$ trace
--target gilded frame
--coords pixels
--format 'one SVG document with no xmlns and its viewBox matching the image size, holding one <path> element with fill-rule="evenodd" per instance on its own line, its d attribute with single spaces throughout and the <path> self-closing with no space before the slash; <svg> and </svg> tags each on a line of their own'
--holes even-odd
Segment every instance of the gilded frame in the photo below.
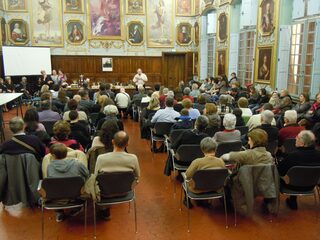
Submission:
<svg viewBox="0 0 320 240">
<path fill-rule="evenodd" d="M 1 46 L 5 46 L 7 43 L 7 38 L 6 25 L 6 21 L 4 17 L 0 17 L 0 31 L 1 29 L 0 33 L 1 31 L 0 37 L 1 39 L 0 40 Z M 0 51 L 2 51 L 1 49 Z"/>
<path fill-rule="evenodd" d="M 6 33 L 8 37 L 9 42 L 13 43 L 12 44 L 20 46 L 25 45 L 30 41 L 29 32 L 28 24 L 25 20 L 21 19 L 12 19 L 8 22 L 7 27 L 7 33 Z M 12 33 L 14 26 L 11 25 L 16 25 L 14 24 L 19 23 L 21 29 L 24 28 L 25 37 L 23 41 L 17 41 L 12 38 Z"/>
<path fill-rule="evenodd" d="M 193 55 L 193 75 L 195 76 L 199 76 L 199 56 L 198 52 L 194 52 Z"/>
<path fill-rule="evenodd" d="M 230 0 L 220 0 L 219 2 L 219 6 L 226 5 L 224 4 L 229 4 L 230 2 Z"/>
<path fill-rule="evenodd" d="M 84 24 L 81 20 L 75 19 L 74 19 L 67 21 L 65 24 L 65 33 L 66 41 L 71 45 L 82 45 L 85 43 L 86 39 L 86 29 Z M 77 28 L 81 35 L 79 35 L 83 38 L 80 40 L 73 40 L 71 39 L 75 37 L 74 36 L 70 36 L 71 34 L 69 27 L 72 23 L 72 28 L 75 26 L 77 26 Z M 81 29 L 78 27 L 81 26 Z M 79 37 L 78 35 L 76 38 Z M 72 32 L 72 29 L 71 30 Z"/>
<path fill-rule="evenodd" d="M 227 41 L 228 38 L 229 24 L 228 14 L 224 12 L 223 12 L 219 14 L 217 24 L 217 33 L 219 42 L 223 43 L 223 42 Z M 225 26 L 225 31 L 221 33 L 221 30 L 223 26 L 220 25 L 224 24 Z M 223 37 L 222 35 L 221 37 L 222 33 L 224 34 Z"/>
<path fill-rule="evenodd" d="M 21 0 L 23 4 L 24 7 L 22 8 L 18 6 L 15 8 L 9 8 L 10 6 L 9 1 L 11 0 L 5 0 L 5 7 L 6 11 L 11 12 L 27 12 L 28 10 L 28 5 L 26 0 Z"/>
<path fill-rule="evenodd" d="M 63 0 L 64 13 L 70 13 L 79 14 L 83 14 L 84 12 L 84 0 L 79 0 L 77 1 L 81 4 L 80 8 L 77 9 L 79 10 L 73 9 L 68 9 L 67 5 L 67 1 L 70 1 L 68 0 Z"/>
<path fill-rule="evenodd" d="M 51 13 L 58 13 L 51 16 L 56 16 L 56 18 L 51 20 L 51 22 L 56 22 L 54 23 L 60 22 L 57 24 L 50 24 L 51 28 L 48 28 L 44 22 L 46 12 L 48 9 L 47 7 L 45 12 L 44 7 L 40 5 L 38 0 L 32 0 L 30 15 L 31 15 L 30 19 L 31 31 L 30 39 L 32 40 L 32 45 L 35 46 L 61 47 L 65 46 L 64 45 L 64 33 L 62 21 L 62 5 L 61 1 L 51 0 L 45 0 L 50 1 L 48 5 L 50 6 L 49 11 L 51 8 Z M 52 30 L 52 26 L 56 26 L 55 32 L 55 36 L 48 34 L 48 31 Z M 42 15 L 39 15 L 39 10 L 40 11 L 44 11 Z M 58 32 L 60 36 L 57 36 L 57 32 Z M 39 20 L 39 16 L 42 17 Z M 45 39 L 42 37 L 46 37 Z"/>
<path fill-rule="evenodd" d="M 193 37 L 194 44 L 197 48 L 198 47 L 200 43 L 200 27 L 198 22 L 196 21 L 194 24 L 193 29 L 194 27 L 194 39 Z"/>
<path fill-rule="evenodd" d="M 220 75 L 220 76 L 224 74 L 227 76 L 228 76 L 228 61 L 229 57 L 228 54 L 228 50 L 226 49 L 217 49 L 216 54 L 216 68 L 215 75 Z M 220 62 L 220 57 L 222 54 L 224 61 L 223 59 L 223 64 L 219 64 Z"/>
<path fill-rule="evenodd" d="M 278 12 L 277 9 L 277 2 L 276 4 L 274 0 L 262 0 L 259 6 L 258 17 L 258 29 L 260 34 L 264 37 L 269 36 L 274 32 L 277 21 L 276 13 Z M 269 9 L 272 16 L 271 17 L 265 12 L 263 11 L 267 11 L 267 5 L 269 5 Z M 267 26 L 269 25 L 265 22 L 270 22 L 271 20 L 271 25 Z M 268 19 L 268 21 L 266 20 L 262 20 L 264 19 Z"/>
<path fill-rule="evenodd" d="M 194 12 L 193 12 L 195 16 L 200 15 L 200 11 L 201 7 L 200 0 L 194 0 L 194 4 L 193 8 Z"/>
<path fill-rule="evenodd" d="M 5 10 L 5 5 L 3 1 L 5 0 L 0 0 L 0 10 Z"/>
<path fill-rule="evenodd" d="M 193 1 L 195 0 L 176 0 L 175 2 L 176 6 L 175 4 L 176 13 L 175 11 L 176 16 L 187 17 L 192 16 L 194 11 L 193 8 L 193 4 L 194 6 Z M 179 9 L 179 4 L 183 4 L 184 3 L 188 4 L 189 9 L 188 12 L 184 11 L 182 12 L 178 12 L 182 10 L 181 6 Z"/>
<path fill-rule="evenodd" d="M 124 40 L 125 36 L 124 31 L 124 24 L 123 5 L 124 5 L 122 0 L 117 0 L 119 4 L 119 8 L 115 7 L 114 9 L 119 11 L 119 26 L 120 34 L 118 35 L 98 35 L 99 33 L 98 31 L 102 32 L 101 31 L 104 24 L 104 23 L 108 23 L 106 16 L 110 17 L 105 12 L 105 16 L 100 15 L 102 14 L 97 14 L 96 17 L 99 16 L 96 20 L 94 29 L 92 29 L 92 23 L 93 25 L 92 19 L 91 4 L 93 1 L 96 5 L 98 0 L 90 0 L 92 1 L 87 1 L 87 18 L 88 36 L 88 40 L 93 39 L 93 40 L 97 39 L 106 40 Z M 93 31 L 97 32 L 97 34 L 93 34 Z M 106 9 L 111 9 L 109 8 L 103 8 Z M 100 26 L 97 25 L 100 24 Z"/>
<path fill-rule="evenodd" d="M 134 1 L 132 0 L 126 0 L 126 14 L 129 15 L 144 15 L 145 13 L 145 0 L 139 0 L 139 4 L 140 2 L 142 6 L 142 10 L 140 11 L 135 11 L 131 8 L 130 10 L 129 3 L 135 4 L 134 3 Z"/>
<path fill-rule="evenodd" d="M 170 1 L 158 0 L 156 4 L 154 0 L 147 0 L 146 4 L 147 20 L 147 46 L 151 48 L 173 48 L 175 40 L 174 33 L 175 35 L 174 28 L 174 16 L 175 12 L 174 7 L 174 1 Z M 158 18 L 158 23 L 153 20 L 158 16 L 155 13 L 159 15 L 162 9 L 166 10 L 166 15 L 171 14 L 169 17 L 165 18 L 165 20 L 162 27 L 157 25 L 160 22 Z M 160 31 L 156 31 L 156 29 L 160 29 Z M 170 6 L 165 4 L 171 4 Z"/>
<path fill-rule="evenodd" d="M 275 65 L 274 65 L 272 60 L 276 58 L 274 58 L 275 51 L 273 46 L 265 46 L 261 47 L 258 47 L 257 49 L 255 65 L 255 72 L 254 79 L 256 83 L 269 84 L 273 81 L 273 77 L 275 72 Z M 267 72 L 265 74 L 266 69 L 262 68 L 263 62 L 266 57 Z M 268 76 L 263 77 L 261 76 L 268 74 Z"/>
<path fill-rule="evenodd" d="M 191 44 L 192 42 L 192 25 L 190 23 L 186 22 L 182 22 L 178 24 L 176 28 L 176 39 L 177 43 L 181 46 L 187 46 Z M 189 35 L 184 36 L 182 30 L 183 27 L 187 27 L 187 34 Z M 185 40 L 186 39 L 188 40 Z"/>
<path fill-rule="evenodd" d="M 127 23 L 127 41 L 130 45 L 135 46 L 139 46 L 143 45 L 145 41 L 145 37 L 144 24 L 140 21 L 131 21 Z M 141 36 L 142 34 L 141 41 L 137 43 L 136 43 L 129 39 L 134 39 L 131 37 L 135 37 L 132 35 L 130 35 L 132 31 L 131 26 L 134 25 L 138 25 L 138 32 Z"/>
</svg>

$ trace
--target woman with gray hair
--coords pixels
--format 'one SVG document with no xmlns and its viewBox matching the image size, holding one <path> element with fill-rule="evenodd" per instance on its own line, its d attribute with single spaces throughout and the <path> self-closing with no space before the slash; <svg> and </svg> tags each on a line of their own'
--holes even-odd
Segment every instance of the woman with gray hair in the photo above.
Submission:
<svg viewBox="0 0 320 240">
<path fill-rule="evenodd" d="M 236 116 L 233 114 L 229 113 L 225 115 L 223 121 L 223 125 L 225 129 L 224 131 L 220 131 L 216 133 L 215 134 L 213 138 L 215 139 L 217 143 L 224 142 L 229 142 L 240 141 L 241 135 L 240 131 L 239 131 L 235 129 L 236 123 Z"/>
<path fill-rule="evenodd" d="M 117 107 L 113 105 L 106 105 L 104 109 L 105 118 L 101 119 L 98 123 L 97 128 L 97 130 L 100 130 L 104 122 L 109 121 L 116 121 L 118 125 L 119 129 L 120 130 L 124 130 L 123 124 L 121 120 L 118 118 L 119 112 Z"/>
<path fill-rule="evenodd" d="M 194 100 L 194 97 L 190 95 L 191 91 L 189 87 L 185 87 L 187 88 L 184 88 L 183 93 L 184 94 L 183 99 L 187 99 L 186 98 L 191 100 L 193 104 Z"/>
</svg>

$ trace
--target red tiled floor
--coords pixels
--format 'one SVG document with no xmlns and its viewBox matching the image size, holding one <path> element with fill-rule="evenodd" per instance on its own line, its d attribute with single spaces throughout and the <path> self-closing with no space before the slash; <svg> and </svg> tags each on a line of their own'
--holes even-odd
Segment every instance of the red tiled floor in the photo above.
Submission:
<svg viewBox="0 0 320 240">
<path fill-rule="evenodd" d="M 163 170 L 166 159 L 166 154 L 154 154 L 154 158 L 150 150 L 150 145 L 148 141 L 140 139 L 139 124 L 126 119 L 125 128 L 130 136 L 129 152 L 136 154 L 140 162 L 142 175 L 139 184 L 136 189 L 137 193 L 138 234 L 134 233 L 134 219 L 133 210 L 128 214 L 128 204 L 112 207 L 112 219 L 109 221 L 97 220 L 97 239 L 133 239 L 142 240 L 163 239 L 167 240 L 190 239 L 243 239 L 247 240 L 260 239 L 303 239 L 307 240 L 320 239 L 320 206 L 314 210 L 313 197 L 303 198 L 299 202 L 299 211 L 292 211 L 287 208 L 282 197 L 279 217 L 274 219 L 272 223 L 268 221 L 268 217 L 261 213 L 258 200 L 253 219 L 239 217 L 237 227 L 233 227 L 233 213 L 229 212 L 229 229 L 225 229 L 223 208 L 219 201 L 215 202 L 212 210 L 196 207 L 191 210 L 191 232 L 187 234 L 187 212 L 185 208 L 179 211 L 179 203 L 180 185 L 178 185 L 176 199 L 173 195 L 173 185 L 169 178 L 163 175 Z M 32 239 L 41 239 L 41 209 L 24 209 L 20 212 L 13 211 L 14 216 L 1 208 L 0 213 L 0 240 L 11 239 L 19 240 Z M 92 208 L 90 204 L 88 218 L 88 229 L 86 238 L 83 229 L 83 215 L 78 216 L 56 224 L 54 212 L 46 211 L 45 216 L 45 239 L 64 239 L 68 240 L 79 239 L 93 239 L 93 221 Z M 318 211 L 319 219 L 315 218 Z M 6 113 L 6 119 L 10 118 Z"/>
</svg>

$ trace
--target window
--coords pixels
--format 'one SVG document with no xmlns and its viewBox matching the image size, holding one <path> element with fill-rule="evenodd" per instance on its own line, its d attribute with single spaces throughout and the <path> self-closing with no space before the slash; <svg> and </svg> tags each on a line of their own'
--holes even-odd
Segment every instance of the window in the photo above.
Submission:
<svg viewBox="0 0 320 240">
<path fill-rule="evenodd" d="M 207 76 L 214 76 L 214 63 L 215 55 L 214 57 L 215 49 L 215 45 L 214 47 L 215 42 L 214 35 L 210 35 L 208 41 L 208 58 L 207 65 L 208 63 L 207 70 Z"/>
<path fill-rule="evenodd" d="M 313 65 L 313 59 L 315 39 L 315 34 L 316 26 L 315 22 L 304 22 L 292 25 L 291 47 L 290 52 L 289 72 L 288 81 L 288 89 L 291 94 L 296 95 L 303 93 L 309 93 L 312 79 Z"/>
<path fill-rule="evenodd" d="M 253 31 L 246 31 L 240 33 L 239 42 L 239 47 L 238 68 L 238 74 L 237 74 L 239 81 L 243 84 L 252 83 L 253 81 L 253 59 L 254 55 L 255 37 L 255 32 Z"/>
</svg>

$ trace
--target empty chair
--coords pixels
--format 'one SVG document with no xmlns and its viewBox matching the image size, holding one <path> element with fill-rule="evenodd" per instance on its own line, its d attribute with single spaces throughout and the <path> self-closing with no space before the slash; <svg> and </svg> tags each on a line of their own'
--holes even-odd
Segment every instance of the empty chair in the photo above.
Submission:
<svg viewBox="0 0 320 240">
<path fill-rule="evenodd" d="M 136 209 L 135 192 L 132 186 L 135 180 L 134 172 L 130 172 L 126 171 L 127 172 L 111 172 L 107 173 L 107 172 L 99 174 L 96 178 L 98 184 L 100 189 L 101 201 L 94 201 L 94 235 L 96 238 L 96 206 L 109 206 L 124 203 L 129 203 L 133 201 L 134 205 L 135 223 L 135 230 L 137 233 L 137 218 Z"/>
<path fill-rule="evenodd" d="M 248 126 L 236 126 L 235 129 L 240 131 L 241 135 L 242 137 L 242 135 L 246 135 L 247 134 L 249 130 Z"/>
<path fill-rule="evenodd" d="M 42 208 L 42 239 L 44 239 L 44 209 L 51 210 L 71 209 L 75 208 L 84 207 L 84 221 L 85 233 L 87 224 L 86 220 L 87 214 L 87 201 L 80 198 L 81 190 L 84 185 L 84 180 L 79 176 L 75 177 L 51 178 L 45 178 L 44 180 L 40 181 L 39 185 L 38 190 L 42 197 L 41 210 Z"/>
<path fill-rule="evenodd" d="M 240 151 L 242 147 L 242 145 L 241 141 L 237 141 L 233 142 L 225 142 L 219 143 L 217 148 L 216 155 L 217 157 L 221 157 L 224 154 L 228 153 L 232 151 Z"/>
<path fill-rule="evenodd" d="M 186 197 L 195 200 L 209 200 L 223 197 L 224 201 L 226 228 L 228 228 L 227 211 L 226 197 L 224 189 L 225 181 L 229 174 L 227 169 L 207 169 L 205 170 L 200 170 L 195 173 L 192 179 L 195 184 L 195 189 L 201 191 L 206 191 L 210 189 L 214 190 L 210 192 L 198 193 L 191 192 L 189 189 L 189 184 L 191 180 L 186 180 L 186 176 L 187 175 L 183 174 L 184 179 L 184 183 L 182 185 L 180 201 L 182 206 L 182 189 L 185 191 Z M 188 232 L 190 232 L 190 218 L 189 201 L 187 201 L 188 217 Z M 218 193 L 217 190 L 221 190 Z"/>
<path fill-rule="evenodd" d="M 173 124 L 174 123 L 164 122 L 156 122 L 153 128 L 150 129 L 151 137 L 152 150 L 154 151 L 154 149 L 156 146 L 156 142 L 164 142 L 165 140 L 164 134 L 165 135 L 169 135 L 171 128 Z"/>
<path fill-rule="evenodd" d="M 296 139 L 294 138 L 289 138 L 285 140 L 283 144 L 284 151 L 286 154 L 296 151 Z"/>
</svg>

